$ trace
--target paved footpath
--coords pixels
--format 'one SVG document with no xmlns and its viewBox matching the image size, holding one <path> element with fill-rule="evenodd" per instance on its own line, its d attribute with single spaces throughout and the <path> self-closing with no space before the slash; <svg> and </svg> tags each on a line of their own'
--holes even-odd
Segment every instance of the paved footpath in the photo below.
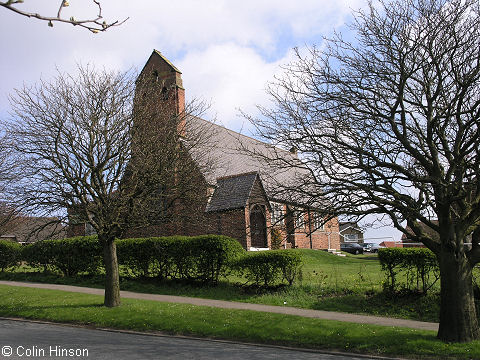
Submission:
<svg viewBox="0 0 480 360">
<path fill-rule="evenodd" d="M 121 297 L 126 298 L 149 300 L 172 303 L 180 303 L 203 306 L 232 309 L 237 309 L 276 313 L 330 320 L 386 326 L 403 327 L 424 330 L 438 331 L 438 323 L 425 322 L 366 315 L 361 315 L 345 313 L 305 309 L 283 306 L 275 306 L 227 301 L 207 299 L 165 295 L 138 293 L 126 291 L 121 291 Z M 0 281 L 0 285 L 5 285 L 56 290 L 82 293 L 98 295 L 104 295 L 104 289 L 99 289 L 82 287 L 65 285 L 34 283 L 19 282 L 11 281 Z"/>
</svg>

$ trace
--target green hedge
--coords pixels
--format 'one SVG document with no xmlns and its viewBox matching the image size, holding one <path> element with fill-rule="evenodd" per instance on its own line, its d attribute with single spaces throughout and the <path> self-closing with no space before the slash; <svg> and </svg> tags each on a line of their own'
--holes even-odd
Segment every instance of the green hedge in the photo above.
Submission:
<svg viewBox="0 0 480 360">
<path fill-rule="evenodd" d="M 290 286 L 300 274 L 302 265 L 302 260 L 299 253 L 291 250 L 269 250 L 271 251 L 252 252 L 237 260 L 235 264 L 237 271 L 249 281 L 256 285 L 262 285 L 267 287 L 272 286 L 276 283 L 285 280 Z"/>
<path fill-rule="evenodd" d="M 127 272 L 134 276 L 195 280 L 214 284 L 218 282 L 220 276 L 226 273 L 230 264 L 245 252 L 237 240 L 223 236 L 211 235 L 187 237 L 144 238 L 117 240 L 117 254 L 119 262 Z M 65 276 L 74 276 L 81 272 L 93 273 L 97 272 L 102 262 L 102 249 L 96 236 L 78 237 L 59 240 L 47 240 L 28 245 L 23 248 L 21 259 L 30 265 L 34 267 L 61 271 Z"/>
<path fill-rule="evenodd" d="M 117 252 L 120 265 L 124 265 L 125 269 L 135 276 L 140 276 L 188 280 L 196 280 L 206 283 L 216 284 L 220 276 L 225 274 L 229 269 L 229 265 L 245 252 L 237 240 L 225 236 L 211 235 L 203 235 L 205 236 L 185 237 L 180 236 L 157 238 L 126 239 L 117 241 Z"/>
<path fill-rule="evenodd" d="M 402 273 L 405 275 L 406 283 L 402 284 L 404 288 L 411 289 L 415 287 L 417 291 L 422 291 L 425 295 L 428 291 L 439 278 L 439 271 L 437 259 L 433 252 L 426 248 L 385 248 L 379 250 L 378 255 L 382 269 L 386 275 L 386 281 L 383 286 L 387 291 L 395 292 L 399 286 L 397 274 Z"/>
<path fill-rule="evenodd" d="M 245 277 L 248 281 L 258 285 L 272 286 L 276 283 L 285 281 L 291 285 L 300 273 L 302 264 L 300 253 L 290 250 L 274 250 L 247 254 L 238 241 L 232 238 L 216 235 L 205 235 L 192 237 L 176 236 L 170 237 L 125 239 L 116 241 L 119 265 L 133 277 L 155 277 L 161 279 L 193 280 L 209 284 L 217 284 L 220 277 L 234 269 Z M 80 273 L 96 273 L 102 264 L 102 249 L 96 236 L 90 236 L 55 240 L 40 241 L 23 247 L 13 243 L 0 247 L 0 268 L 6 268 L 21 260 L 34 267 L 59 271 L 66 276 L 74 276 Z"/>
<path fill-rule="evenodd" d="M 166 247 L 170 241 L 166 238 L 131 238 L 131 239 L 116 240 L 117 254 L 119 265 L 124 265 L 125 270 L 131 274 L 129 275 L 147 277 L 153 274 L 157 275 L 158 271 L 158 267 L 155 263 L 157 254 L 167 253 Z M 169 269 L 162 265 L 161 275 L 168 273 Z"/>
<path fill-rule="evenodd" d="M 22 252 L 22 258 L 30 265 L 36 267 L 50 268 L 54 270 L 59 270 L 66 276 L 74 276 L 81 272 L 87 272 L 92 274 L 98 271 L 102 260 L 102 250 L 96 236 L 90 236 L 86 237 L 77 237 L 58 240 L 47 240 L 41 241 L 25 246 Z"/>
<path fill-rule="evenodd" d="M 189 246 L 189 253 L 193 260 L 195 267 L 195 277 L 203 282 L 218 282 L 219 275 L 224 275 L 236 260 L 246 253 L 245 251 L 237 240 L 223 236 L 200 236 L 191 238 Z"/>
<path fill-rule="evenodd" d="M 0 240 L 0 269 L 2 272 L 11 267 L 16 266 L 21 259 L 21 245 L 15 242 L 4 240 Z"/>
</svg>

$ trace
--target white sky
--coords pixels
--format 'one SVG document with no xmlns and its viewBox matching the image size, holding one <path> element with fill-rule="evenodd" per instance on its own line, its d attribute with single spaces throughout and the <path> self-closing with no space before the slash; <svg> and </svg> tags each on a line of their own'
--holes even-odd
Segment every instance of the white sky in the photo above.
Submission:
<svg viewBox="0 0 480 360">
<path fill-rule="evenodd" d="M 248 0 L 238 1 L 216 0 L 179 0 L 175 1 L 149 0 L 138 1 L 124 0 L 102 0 L 103 16 L 107 22 L 130 18 L 125 24 L 102 33 L 93 34 L 86 30 L 66 24 L 57 24 L 51 29 L 45 22 L 20 16 L 0 7 L 0 30 L 2 35 L 0 45 L 0 120 L 9 114 L 8 94 L 23 84 L 33 84 L 41 78 L 47 79 L 55 72 L 55 68 L 68 72 L 74 71 L 77 63 L 92 64 L 112 69 L 126 70 L 130 68 L 141 69 L 154 48 L 160 51 L 181 71 L 187 98 L 200 98 L 212 103 L 210 117 L 216 117 L 217 122 L 231 129 L 248 133 L 248 125 L 239 115 L 238 109 L 254 115 L 257 104 L 266 104 L 268 100 L 264 90 L 266 83 L 272 80 L 275 73 L 281 73 L 280 65 L 287 63 L 292 57 L 292 48 L 314 44 L 321 45 L 322 37 L 331 35 L 334 30 L 346 31 L 345 25 L 351 18 L 352 11 L 366 5 L 364 0 L 300 0 L 296 1 L 276 0 Z M 66 18 L 74 15 L 77 19 L 95 16 L 97 9 L 88 0 L 69 0 L 71 6 L 64 10 Z M 60 0 L 26 0 L 20 6 L 25 9 L 52 16 L 56 14 Z M 366 237 L 394 236 L 397 241 L 400 235 L 388 228 L 367 231 Z"/>
</svg>

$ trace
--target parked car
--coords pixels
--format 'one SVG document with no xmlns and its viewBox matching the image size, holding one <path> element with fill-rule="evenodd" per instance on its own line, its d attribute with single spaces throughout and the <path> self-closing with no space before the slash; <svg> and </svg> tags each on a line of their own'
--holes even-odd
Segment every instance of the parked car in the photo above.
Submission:
<svg viewBox="0 0 480 360">
<path fill-rule="evenodd" d="M 340 250 L 346 252 L 357 255 L 359 254 L 363 254 L 364 251 L 362 246 L 356 243 L 344 243 L 340 244 Z"/>
<path fill-rule="evenodd" d="M 363 247 L 364 252 L 368 252 L 370 247 L 375 244 L 372 243 L 364 243 L 360 245 Z"/>
<path fill-rule="evenodd" d="M 368 249 L 369 252 L 374 253 L 378 253 L 378 251 L 380 248 L 384 248 L 384 247 L 377 244 L 372 244 Z"/>
<path fill-rule="evenodd" d="M 373 243 L 363 243 L 362 245 L 364 252 L 366 252 L 377 253 L 379 248 L 384 248 L 384 246 L 381 246 L 377 244 Z"/>
</svg>

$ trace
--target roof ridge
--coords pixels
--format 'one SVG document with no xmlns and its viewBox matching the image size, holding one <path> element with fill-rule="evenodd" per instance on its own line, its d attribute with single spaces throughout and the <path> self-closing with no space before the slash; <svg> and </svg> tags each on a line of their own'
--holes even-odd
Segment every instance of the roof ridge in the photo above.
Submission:
<svg viewBox="0 0 480 360">
<path fill-rule="evenodd" d="M 160 56 L 165 62 L 169 65 L 177 72 L 181 74 L 183 73 L 174 65 L 159 51 L 155 49 L 154 48 L 153 52 Z"/>
<path fill-rule="evenodd" d="M 224 180 L 239 177 L 256 174 L 257 175 L 258 175 L 258 171 L 252 171 L 243 173 L 235 174 L 219 177 L 215 180 Z"/>
<path fill-rule="evenodd" d="M 155 49 L 153 49 L 153 50 L 149 57 L 147 61 L 142 68 L 142 70 L 138 73 L 137 82 L 140 78 L 140 77 L 149 63 L 150 60 L 154 54 L 161 57 L 161 59 L 165 61 L 169 66 L 171 66 L 174 71 L 180 73 L 178 74 L 182 74 L 182 72 L 169 61 L 166 57 L 161 54 L 161 52 Z"/>
</svg>

